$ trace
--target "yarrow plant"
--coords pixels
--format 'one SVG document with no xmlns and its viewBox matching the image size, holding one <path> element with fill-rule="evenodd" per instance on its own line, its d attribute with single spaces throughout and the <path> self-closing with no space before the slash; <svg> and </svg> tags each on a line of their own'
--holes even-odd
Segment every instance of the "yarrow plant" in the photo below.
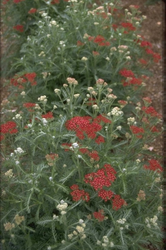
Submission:
<svg viewBox="0 0 166 250">
<path fill-rule="evenodd" d="M 143 56 L 148 60 L 152 60 L 156 57 L 155 53 L 146 55 L 146 49 L 152 45 L 137 35 L 138 21 L 138 6 L 131 7 L 131 15 L 125 13 L 123 21 L 119 19 L 120 5 L 115 1 L 98 5 L 89 1 L 43 1 L 41 7 L 37 0 L 28 10 L 28 14 L 35 15 L 35 29 L 31 31 L 22 47 L 23 59 L 17 58 L 15 65 L 19 71 L 14 74 L 9 82 L 11 93 L 8 103 L 3 104 L 2 112 L 5 112 L 7 107 L 14 104 L 14 111 L 9 111 L 6 120 L 0 125 L 2 153 L 2 220 L 1 242 L 3 249 L 47 249 L 68 250 L 88 249 L 92 250 L 110 249 L 143 250 L 151 243 L 159 250 L 162 246 L 162 174 L 163 170 L 160 159 L 152 150 L 151 144 L 162 131 L 161 124 L 161 115 L 153 108 L 151 99 L 140 94 L 145 86 L 145 64 Z M 28 4 L 25 0 L 12 2 L 19 7 Z M 10 4 L 5 0 L 4 5 Z"/>
</svg>

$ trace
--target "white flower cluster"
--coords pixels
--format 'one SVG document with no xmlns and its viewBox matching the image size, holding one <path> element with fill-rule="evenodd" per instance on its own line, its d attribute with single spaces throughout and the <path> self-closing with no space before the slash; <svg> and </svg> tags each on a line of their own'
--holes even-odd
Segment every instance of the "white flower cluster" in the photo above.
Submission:
<svg viewBox="0 0 166 250">
<path fill-rule="evenodd" d="M 46 52 L 42 51 L 38 54 L 39 57 L 43 56 L 41 57 L 45 57 L 45 53 Z"/>
<path fill-rule="evenodd" d="M 92 107 L 94 110 L 98 110 L 99 108 L 97 104 L 93 104 L 95 105 L 92 105 Z"/>
<path fill-rule="evenodd" d="M 43 75 L 43 79 L 46 79 L 47 76 L 50 76 L 50 73 L 48 72 L 42 72 L 41 74 Z"/>
<path fill-rule="evenodd" d="M 47 98 L 45 94 L 44 96 L 40 96 L 38 99 L 38 101 L 40 101 L 46 103 L 47 102 Z"/>
<path fill-rule="evenodd" d="M 112 94 L 108 94 L 106 95 L 108 99 L 114 100 L 118 97 L 116 95 Z"/>
<path fill-rule="evenodd" d="M 124 45 L 120 45 L 119 44 L 118 49 L 123 49 L 121 50 L 125 49 L 124 50 L 128 49 L 128 46 Z"/>
<path fill-rule="evenodd" d="M 54 89 L 54 91 L 57 95 L 60 91 L 60 89 L 56 89 L 58 88 Z"/>
<path fill-rule="evenodd" d="M 147 217 L 145 220 L 145 222 L 148 228 L 152 228 L 150 227 L 152 226 L 158 227 L 158 224 L 155 222 L 159 219 L 158 218 L 155 214 L 153 218 L 151 218 Z"/>
<path fill-rule="evenodd" d="M 114 247 L 114 244 L 111 240 L 110 242 L 107 236 L 103 236 L 102 241 L 97 240 L 97 245 L 100 245 L 104 247 Z"/>
<path fill-rule="evenodd" d="M 53 214 L 53 220 L 55 220 L 59 218 L 60 217 L 55 214 Z"/>
<path fill-rule="evenodd" d="M 77 85 L 78 83 L 78 81 L 74 78 L 69 77 L 65 80 L 67 80 L 68 84 Z"/>
<path fill-rule="evenodd" d="M 81 95 L 79 94 L 74 94 L 74 97 L 77 98 Z"/>
<path fill-rule="evenodd" d="M 99 78 L 96 82 L 96 85 L 99 86 L 107 86 L 108 85 L 103 79 Z"/>
<path fill-rule="evenodd" d="M 61 216 L 62 215 L 66 214 L 66 210 L 68 206 L 68 204 L 62 200 L 61 199 L 60 204 L 59 204 L 55 207 L 61 212 Z"/>
<path fill-rule="evenodd" d="M 34 109 L 39 110 L 42 108 L 37 104 L 36 103 Z"/>
<path fill-rule="evenodd" d="M 83 61 L 87 61 L 89 59 L 86 57 L 82 57 L 81 60 Z"/>
<path fill-rule="evenodd" d="M 22 118 L 23 117 L 19 114 L 17 114 L 11 119 L 16 120 L 14 119 L 18 120 L 21 120 Z"/>
<path fill-rule="evenodd" d="M 14 177 L 13 176 L 13 171 L 14 170 L 10 169 L 6 172 L 5 171 L 5 176 L 6 176 L 10 178 Z"/>
<path fill-rule="evenodd" d="M 121 131 L 122 127 L 123 126 L 117 126 L 117 130 Z"/>
<path fill-rule="evenodd" d="M 42 118 L 42 122 L 44 126 L 46 126 L 48 122 L 46 119 L 47 118 Z"/>
<path fill-rule="evenodd" d="M 117 223 L 121 224 L 125 224 L 126 220 L 124 217 L 123 219 L 121 219 L 117 220 Z"/>
<path fill-rule="evenodd" d="M 136 124 L 135 119 L 134 117 L 129 117 L 127 120 L 127 124 L 129 125 L 134 124 Z"/>
<path fill-rule="evenodd" d="M 90 92 L 94 91 L 94 88 L 92 87 L 88 87 L 87 91 L 88 90 Z"/>
<path fill-rule="evenodd" d="M 55 26 L 55 27 L 59 27 L 59 23 L 58 25 L 57 22 L 55 20 L 51 20 L 48 26 L 50 27 Z"/>
<path fill-rule="evenodd" d="M 75 230 L 70 234 L 68 234 L 68 239 L 71 239 L 75 236 L 79 236 L 81 240 L 82 239 L 85 239 L 86 237 L 86 235 L 84 231 L 86 226 L 86 223 L 85 225 L 84 220 L 80 219 L 79 222 L 80 225 L 78 225 L 76 226 L 76 230 Z"/>
<path fill-rule="evenodd" d="M 121 225 L 124 225 L 124 227 L 121 226 L 120 229 L 121 230 L 123 230 L 125 226 L 126 229 L 128 229 L 129 225 L 128 224 L 124 224 L 126 223 L 126 219 L 124 218 L 117 220 L 117 223 Z"/>
<path fill-rule="evenodd" d="M 67 2 L 77 3 L 79 1 L 75 0 L 70 0 Z"/>
<path fill-rule="evenodd" d="M 62 45 L 64 48 L 66 46 L 64 41 L 60 41 L 60 43 L 59 41 L 60 45 Z"/>
<path fill-rule="evenodd" d="M 69 148 L 72 149 L 79 148 L 79 144 L 76 142 L 71 144 L 73 145 Z"/>
<path fill-rule="evenodd" d="M 25 97 L 26 94 L 25 91 L 23 91 L 19 94 L 24 97 Z"/>
<path fill-rule="evenodd" d="M 159 212 L 163 212 L 163 207 L 161 206 L 159 206 L 158 209 Z"/>
<path fill-rule="evenodd" d="M 111 112 L 110 112 L 106 115 L 110 116 L 112 115 L 115 116 L 119 116 L 123 115 L 123 111 L 121 111 L 119 107 L 114 107 Z"/>
<path fill-rule="evenodd" d="M 40 21 L 38 22 L 39 28 L 43 28 L 44 24 L 44 22 Z"/>
<path fill-rule="evenodd" d="M 21 154 L 25 152 L 22 148 L 19 147 L 15 150 L 13 151 L 17 154 Z"/>
<path fill-rule="evenodd" d="M 112 55 L 116 50 L 117 52 L 117 48 L 116 47 L 112 47 L 111 49 L 110 47 L 110 55 Z"/>
</svg>

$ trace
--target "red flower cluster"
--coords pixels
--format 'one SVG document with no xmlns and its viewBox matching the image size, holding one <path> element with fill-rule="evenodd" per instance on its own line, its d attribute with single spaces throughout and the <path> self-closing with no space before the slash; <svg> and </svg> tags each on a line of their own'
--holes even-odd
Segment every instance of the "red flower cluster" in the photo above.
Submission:
<svg viewBox="0 0 166 250">
<path fill-rule="evenodd" d="M 93 150 L 95 151 L 93 151 L 89 153 L 88 154 L 91 159 L 95 161 L 99 161 L 100 159 L 100 158 L 97 151 Z"/>
<path fill-rule="evenodd" d="M 92 105 L 96 104 L 96 102 L 95 98 L 89 98 L 87 104 L 88 106 L 92 106 Z"/>
<path fill-rule="evenodd" d="M 103 168 L 98 170 L 97 172 L 93 172 L 85 175 L 85 180 L 84 178 L 85 183 L 89 183 L 95 190 L 99 190 L 103 188 L 104 186 L 109 187 L 110 187 L 112 183 L 116 178 L 115 173 L 116 175 L 116 171 L 112 168 L 110 164 L 105 164 Z"/>
<path fill-rule="evenodd" d="M 91 159 L 91 160 L 95 161 L 99 161 L 100 159 L 100 158 L 97 151 L 93 150 L 91 153 L 87 148 L 80 148 L 79 151 L 83 154 L 87 154 Z"/>
<path fill-rule="evenodd" d="M 68 148 L 70 148 L 72 144 L 70 143 L 71 144 L 67 143 L 63 143 L 62 146 L 63 147 L 65 148 L 65 151 L 69 151 L 70 149 Z"/>
<path fill-rule="evenodd" d="M 89 36 L 88 39 L 89 41 L 93 41 L 93 42 L 98 44 L 100 46 L 110 46 L 110 42 L 106 41 L 105 42 L 105 38 L 103 36 L 99 35 L 95 37 Z"/>
<path fill-rule="evenodd" d="M 37 12 L 37 9 L 35 8 L 31 8 L 28 12 L 28 14 L 33 14 Z"/>
<path fill-rule="evenodd" d="M 107 118 L 100 114 L 101 115 L 98 115 L 95 119 L 94 117 L 94 122 L 99 123 L 107 123 L 111 124 L 111 121 Z"/>
<path fill-rule="evenodd" d="M 48 113 L 42 115 L 42 118 L 49 119 L 55 118 L 54 117 L 52 112 L 48 112 Z"/>
<path fill-rule="evenodd" d="M 74 130 L 76 132 L 76 136 L 80 139 L 84 139 L 86 134 L 88 138 L 94 139 L 96 137 L 96 133 L 102 129 L 102 126 L 97 123 L 93 121 L 91 123 L 91 117 L 89 116 L 79 117 L 81 116 L 76 116 L 67 121 L 65 125 L 68 130 Z"/>
<path fill-rule="evenodd" d="M 113 192 L 110 190 L 106 190 L 102 189 L 98 191 L 98 196 L 102 198 L 105 202 L 109 200 L 113 197 Z"/>
<path fill-rule="evenodd" d="M 4 135 L 0 135 L 0 141 L 4 140 L 5 136 L 4 138 Z"/>
<path fill-rule="evenodd" d="M 132 23 L 127 22 L 123 22 L 122 21 L 121 26 L 125 28 L 129 31 L 135 31 L 136 29 L 133 25 Z"/>
<path fill-rule="evenodd" d="M 154 133 L 156 132 L 159 132 L 159 130 L 154 126 L 149 130 Z"/>
<path fill-rule="evenodd" d="M 105 202 L 112 199 L 113 203 L 113 209 L 116 210 L 120 209 L 122 207 L 120 206 L 126 205 L 126 202 L 119 196 L 121 195 L 114 195 L 114 193 L 110 190 L 106 190 L 102 188 L 105 187 L 110 187 L 112 183 L 116 178 L 115 173 L 116 175 L 116 172 L 114 168 L 112 168 L 110 164 L 105 164 L 103 168 L 98 170 L 97 172 L 93 172 L 85 175 L 84 181 L 92 186 L 98 193 L 98 197 L 102 198 Z M 97 216 L 101 216 L 98 214 L 94 214 Z M 96 218 L 98 217 L 94 217 Z"/>
<path fill-rule="evenodd" d="M 82 41 L 77 41 L 77 46 L 83 46 L 85 44 L 81 42 Z"/>
<path fill-rule="evenodd" d="M 142 81 L 142 80 L 138 78 L 132 77 L 128 82 L 124 82 L 123 85 L 124 86 L 137 85 L 141 85 Z"/>
<path fill-rule="evenodd" d="M 138 139 L 139 138 L 142 138 L 142 133 L 143 135 L 145 131 L 144 130 L 142 127 L 138 127 L 133 125 L 131 126 L 130 127 L 130 128 L 133 134 L 137 134 Z"/>
<path fill-rule="evenodd" d="M 93 214 L 94 218 L 96 218 L 99 222 L 100 220 L 100 222 L 104 220 L 104 218 L 105 218 L 103 214 L 105 212 L 102 210 L 97 211 L 99 212 L 94 212 Z"/>
<path fill-rule="evenodd" d="M 33 72 L 31 73 L 27 73 L 23 76 L 26 78 L 27 78 L 27 80 L 31 83 L 31 87 L 32 86 L 37 84 L 35 80 L 36 74 L 37 73 Z"/>
<path fill-rule="evenodd" d="M 3 134 L 8 134 L 6 133 L 13 134 L 14 134 L 18 132 L 17 128 L 16 130 L 17 124 L 13 121 L 10 121 L 6 122 L 7 123 L 1 125 L 0 128 L 0 132 Z"/>
<path fill-rule="evenodd" d="M 23 88 L 25 88 L 21 85 L 27 81 L 23 78 L 16 75 L 14 79 L 13 77 L 10 81 L 10 82 L 12 85 L 21 89 Z"/>
<path fill-rule="evenodd" d="M 143 101 L 147 102 L 147 103 L 151 104 L 152 102 L 151 98 L 147 97 L 143 97 Z"/>
<path fill-rule="evenodd" d="M 34 103 L 24 103 L 23 106 L 28 109 L 29 112 L 33 112 L 34 111 L 33 108 L 37 105 Z"/>
<path fill-rule="evenodd" d="M 73 201 L 76 201 L 83 200 L 87 202 L 91 199 L 90 198 L 89 193 L 85 192 L 84 190 L 80 190 L 78 186 L 78 185 L 75 184 L 71 186 L 70 189 L 72 190 L 74 190 L 70 193 L 73 199 Z"/>
<path fill-rule="evenodd" d="M 120 75 L 127 78 L 128 77 L 134 77 L 134 73 L 130 70 L 128 70 L 124 68 L 125 69 L 120 70 L 119 73 Z"/>
<path fill-rule="evenodd" d="M 108 16 L 106 12 L 97 12 L 95 13 L 105 19 L 109 17 Z"/>
<path fill-rule="evenodd" d="M 109 6 L 107 6 L 108 11 L 110 14 L 113 10 L 113 12 L 117 12 L 119 10 L 117 8 L 113 8 L 113 9 Z"/>
<path fill-rule="evenodd" d="M 119 100 L 118 102 L 123 108 L 127 103 L 127 101 L 123 100 Z"/>
<path fill-rule="evenodd" d="M 98 144 L 100 144 L 105 142 L 105 140 L 103 136 L 98 136 L 96 140 L 94 141 Z"/>
<path fill-rule="evenodd" d="M 52 4 L 59 4 L 60 2 L 60 0 L 52 0 L 51 3 Z M 64 0 L 64 2 L 68 2 L 70 0 Z"/>
<path fill-rule="evenodd" d="M 19 32 L 24 32 L 24 26 L 22 25 L 17 25 L 13 27 L 13 29 Z"/>
<path fill-rule="evenodd" d="M 141 42 L 140 46 L 143 47 L 152 47 L 152 44 L 150 42 L 146 41 L 141 41 Z"/>
<path fill-rule="evenodd" d="M 162 118 L 160 117 L 163 117 L 151 106 L 147 107 L 143 106 L 142 109 L 144 112 L 152 117 Z"/>
<path fill-rule="evenodd" d="M 152 159 L 148 161 L 149 163 L 149 165 L 144 165 L 144 168 L 147 169 L 154 171 L 157 171 L 159 173 L 163 171 L 163 168 L 162 167 L 157 160 L 153 159 Z"/>
<path fill-rule="evenodd" d="M 100 53 L 97 51 L 93 51 L 92 54 L 93 52 L 93 56 L 98 56 Z M 94 98 L 94 100 L 95 100 L 95 99 Z"/>
<path fill-rule="evenodd" d="M 161 56 L 158 54 L 154 52 L 150 49 L 146 49 L 146 53 L 149 54 L 151 54 L 153 57 L 154 62 L 158 63 L 159 61 L 160 59 L 161 61 Z"/>
<path fill-rule="evenodd" d="M 6 4 L 11 0 L 5 0 L 1 3 L 5 5 Z"/>
<path fill-rule="evenodd" d="M 116 24 L 112 24 L 112 27 L 115 31 L 118 27 L 118 25 Z"/>
<path fill-rule="evenodd" d="M 52 0 L 51 3 L 52 4 L 59 4 L 61 2 L 58 0 Z"/>
<path fill-rule="evenodd" d="M 141 58 L 140 60 L 139 58 L 139 62 L 144 65 L 147 65 L 147 61 L 145 59 Z"/>
<path fill-rule="evenodd" d="M 140 7 L 137 5 L 133 5 L 134 8 L 137 9 Z"/>
<path fill-rule="evenodd" d="M 114 195 L 113 199 L 113 203 L 112 206 L 113 204 L 113 209 L 116 210 L 120 209 L 123 205 L 127 205 L 124 199 L 121 198 L 120 195 Z"/>
<path fill-rule="evenodd" d="M 13 4 L 14 2 L 16 4 L 21 2 L 25 0 L 13 0 Z"/>
<path fill-rule="evenodd" d="M 27 73 L 22 76 L 15 75 L 15 77 L 11 79 L 10 83 L 14 86 L 15 86 L 22 89 L 23 88 L 25 87 L 21 84 L 27 83 L 25 82 L 29 81 L 31 84 L 31 86 L 33 86 L 37 84 L 36 80 L 35 82 L 36 73 L 34 72 L 30 73 Z"/>
</svg>

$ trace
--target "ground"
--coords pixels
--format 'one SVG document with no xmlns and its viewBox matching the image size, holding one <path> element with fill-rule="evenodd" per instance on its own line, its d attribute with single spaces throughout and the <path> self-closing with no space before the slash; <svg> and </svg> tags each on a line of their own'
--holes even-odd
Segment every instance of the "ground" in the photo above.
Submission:
<svg viewBox="0 0 166 250">
<path fill-rule="evenodd" d="M 134 4 L 140 6 L 140 8 L 139 8 L 143 15 L 147 16 L 147 19 L 144 20 L 141 30 L 141 35 L 143 35 L 147 41 L 151 42 L 153 47 L 153 50 L 161 55 L 163 55 L 164 37 L 164 17 L 165 3 L 162 1 L 160 1 L 154 5 L 145 5 L 146 0 L 135 0 L 137 1 L 129 0 L 124 0 L 126 1 L 122 1 L 124 8 L 128 8 L 129 6 Z M 146 90 L 145 96 L 151 97 L 152 101 L 152 105 L 161 115 L 163 112 L 163 64 L 162 59 L 160 62 L 154 65 L 151 69 L 153 76 L 149 78 L 149 81 L 147 85 Z M 163 147 L 162 136 L 158 137 L 151 146 L 155 148 L 153 149 L 157 154 L 162 155 L 163 149 Z"/>
<path fill-rule="evenodd" d="M 153 50 L 163 56 L 164 36 L 164 25 L 165 5 L 163 1 L 160 1 L 154 5 L 145 5 L 146 0 L 122 0 L 122 4 L 124 8 L 129 8 L 129 5 L 139 5 L 142 15 L 148 16 L 146 20 L 144 20 L 143 25 L 141 29 L 141 33 L 147 41 L 151 42 L 153 46 Z M 153 72 L 153 76 L 149 78 L 149 81 L 146 88 L 146 92 L 144 96 L 147 96 L 151 98 L 153 107 L 161 114 L 163 113 L 163 64 L 162 59 L 159 63 L 154 65 L 151 70 Z M 162 136 L 154 141 L 153 145 L 151 145 L 156 153 L 162 156 L 163 148 L 163 143 Z M 0 89 L 1 95 L 1 102 L 7 98 L 7 88 L 1 85 Z M 5 48 L 5 43 L 4 45 L 2 40 L 1 49 Z M 151 245 L 148 249 L 155 250 Z M 4 81 L 2 78 L 2 83 Z"/>
</svg>

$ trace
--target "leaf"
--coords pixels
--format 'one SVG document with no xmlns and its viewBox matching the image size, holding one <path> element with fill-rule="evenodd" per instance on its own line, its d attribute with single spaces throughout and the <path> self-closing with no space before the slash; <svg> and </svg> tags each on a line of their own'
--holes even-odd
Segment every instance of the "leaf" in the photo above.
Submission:
<svg viewBox="0 0 166 250">
<path fill-rule="evenodd" d="M 68 175 L 59 180 L 59 182 L 63 182 L 63 183 L 68 180 L 71 176 L 73 176 L 76 171 L 76 169 L 73 169 Z"/>
<path fill-rule="evenodd" d="M 52 225 L 51 229 L 52 228 L 53 239 L 54 237 L 55 243 L 57 240 L 57 235 L 55 229 L 55 223 L 53 221 Z"/>
<path fill-rule="evenodd" d="M 53 220 L 53 218 L 49 217 L 44 217 L 43 220 L 38 221 L 37 224 L 44 226 L 45 225 L 52 222 Z"/>
<path fill-rule="evenodd" d="M 59 119 L 58 122 L 60 125 L 60 132 L 61 132 L 64 125 L 66 121 L 66 116 L 62 116 L 64 117 L 61 117 L 60 121 Z"/>
<path fill-rule="evenodd" d="M 127 143 L 128 143 L 128 140 L 124 140 L 126 141 L 123 141 L 119 143 L 114 146 L 111 147 L 112 149 L 118 147 Z"/>
<path fill-rule="evenodd" d="M 35 229 L 34 231 L 33 229 L 29 227 L 24 225 L 24 228 L 34 233 L 35 233 Z"/>
<path fill-rule="evenodd" d="M 76 241 L 72 243 L 65 246 L 63 246 L 60 248 L 58 249 L 61 250 L 72 249 L 70 247 L 76 244 L 78 242 Z"/>
<path fill-rule="evenodd" d="M 54 184 L 58 187 L 58 191 L 60 189 L 64 192 L 68 194 L 69 194 L 69 191 L 67 187 L 61 184 Z"/>
<path fill-rule="evenodd" d="M 48 199 L 48 200 L 56 202 L 58 205 L 59 203 L 59 201 L 50 196 L 46 194 L 45 195 Z"/>
<path fill-rule="evenodd" d="M 39 135 L 34 139 L 34 143 L 35 141 L 36 140 L 40 137 L 44 135 L 45 135 L 47 134 L 41 131 Z"/>
<path fill-rule="evenodd" d="M 81 203 L 82 203 L 82 200 L 79 201 L 75 203 L 71 206 L 68 208 L 68 212 L 69 211 L 76 207 Z"/>
</svg>

